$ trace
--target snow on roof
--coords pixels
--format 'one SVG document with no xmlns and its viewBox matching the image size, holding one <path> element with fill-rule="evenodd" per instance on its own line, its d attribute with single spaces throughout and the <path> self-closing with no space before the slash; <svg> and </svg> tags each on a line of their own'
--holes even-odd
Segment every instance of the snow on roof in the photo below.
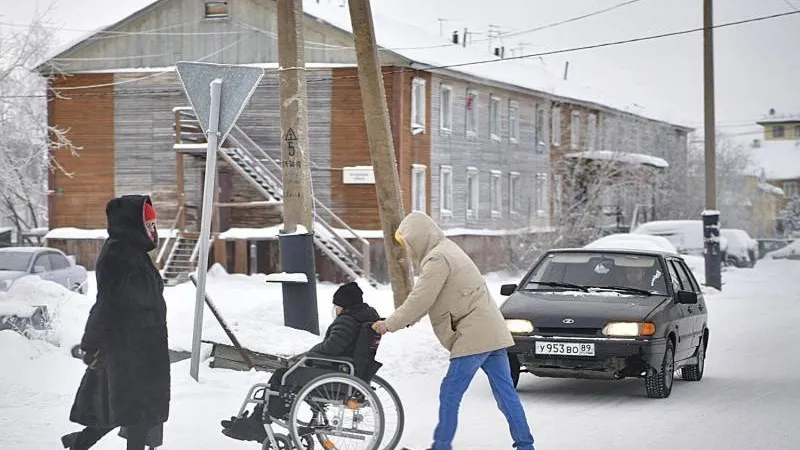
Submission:
<svg viewBox="0 0 800 450">
<path fill-rule="evenodd" d="M 793 114 L 771 115 L 764 116 L 761 120 L 757 121 L 758 124 L 764 124 L 787 123 L 800 122 L 800 113 L 791 113 Z"/>
<path fill-rule="evenodd" d="M 759 177 L 762 169 L 764 178 L 768 180 L 784 180 L 800 178 L 800 140 L 769 140 L 761 143 L 760 147 L 751 149 L 751 153 L 755 168 Z"/>
<path fill-rule="evenodd" d="M 373 20 L 378 47 L 412 61 L 412 65 L 424 70 L 441 71 L 465 75 L 515 87 L 597 105 L 691 129 L 689 125 L 669 113 L 648 109 L 620 100 L 592 88 L 568 81 L 549 71 L 542 61 L 533 59 L 501 60 L 475 48 L 464 47 L 416 27 L 412 23 L 396 21 L 380 14 L 380 1 L 373 6 Z M 103 8 L 108 14 L 95 13 L 97 30 L 84 36 L 55 52 L 48 60 L 69 50 L 98 32 L 106 30 L 128 17 L 153 6 L 161 0 L 124 0 L 116 3 L 114 8 Z M 336 3 L 303 0 L 304 13 L 348 33 L 352 33 L 349 9 Z M 469 64 L 476 61 L 492 61 L 484 64 Z"/>
<path fill-rule="evenodd" d="M 786 195 L 783 189 L 779 188 L 768 183 L 758 182 L 757 187 L 758 189 L 771 194 L 782 197 Z"/>
<path fill-rule="evenodd" d="M 569 153 L 564 157 L 573 158 L 596 160 L 616 161 L 625 163 L 647 165 L 659 168 L 666 168 L 670 166 L 665 159 L 642 154 L 607 151 L 586 151 L 584 152 Z"/>
</svg>

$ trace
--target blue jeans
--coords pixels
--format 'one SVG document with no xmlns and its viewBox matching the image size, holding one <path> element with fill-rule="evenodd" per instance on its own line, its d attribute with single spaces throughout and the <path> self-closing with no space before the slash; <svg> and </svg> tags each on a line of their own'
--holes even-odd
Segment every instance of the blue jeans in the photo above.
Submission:
<svg viewBox="0 0 800 450">
<path fill-rule="evenodd" d="M 515 447 L 520 450 L 534 450 L 534 440 L 529 427 L 523 407 L 512 381 L 508 357 L 505 349 L 491 352 L 452 359 L 447 373 L 441 385 L 440 394 L 439 422 L 434 433 L 433 450 L 451 450 L 454 436 L 457 428 L 458 412 L 462 398 L 479 368 L 486 373 L 497 405 L 506 418 Z"/>
</svg>

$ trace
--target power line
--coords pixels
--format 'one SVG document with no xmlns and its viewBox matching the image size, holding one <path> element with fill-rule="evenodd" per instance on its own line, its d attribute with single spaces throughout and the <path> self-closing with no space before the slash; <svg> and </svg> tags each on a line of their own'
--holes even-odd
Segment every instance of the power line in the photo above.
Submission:
<svg viewBox="0 0 800 450">
<path fill-rule="evenodd" d="M 800 11 L 797 7 L 788 0 L 784 0 L 785 3 L 791 8 L 796 11 Z"/>
</svg>

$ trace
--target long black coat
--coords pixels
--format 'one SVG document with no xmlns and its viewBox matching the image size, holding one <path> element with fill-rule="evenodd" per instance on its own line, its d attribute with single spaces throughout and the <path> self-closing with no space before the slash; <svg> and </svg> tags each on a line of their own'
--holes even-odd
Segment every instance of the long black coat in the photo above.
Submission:
<svg viewBox="0 0 800 450">
<path fill-rule="evenodd" d="M 112 428 L 125 425 L 157 425 L 167 421 L 169 413 L 170 389 L 170 367 L 167 338 L 166 305 L 163 296 L 163 280 L 147 254 L 156 246 L 147 236 L 143 220 L 143 204 L 151 200 L 145 196 L 124 196 L 110 201 L 106 208 L 109 236 L 97 260 L 96 271 L 98 294 L 87 321 L 81 347 L 88 352 L 101 351 L 100 363 L 96 369 L 87 369 L 77 393 L 70 415 L 71 421 L 87 426 L 102 428 Z"/>
<path fill-rule="evenodd" d="M 338 315 L 328 328 L 323 341 L 310 349 L 308 353 L 315 353 L 328 356 L 340 356 L 353 357 L 353 355 L 362 324 L 379 320 L 380 317 L 376 310 L 367 304 L 361 303 L 360 304 L 345 308 L 342 313 Z"/>
</svg>

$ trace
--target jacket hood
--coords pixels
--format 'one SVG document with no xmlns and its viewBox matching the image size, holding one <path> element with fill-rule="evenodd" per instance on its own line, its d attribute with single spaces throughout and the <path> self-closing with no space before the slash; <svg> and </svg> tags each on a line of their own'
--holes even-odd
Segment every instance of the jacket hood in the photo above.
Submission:
<svg viewBox="0 0 800 450">
<path fill-rule="evenodd" d="M 369 305 L 365 303 L 362 303 L 357 305 L 346 308 L 342 313 L 353 317 L 360 323 L 374 322 L 380 319 L 380 315 L 378 313 L 374 308 Z"/>
<path fill-rule="evenodd" d="M 442 242 L 445 238 L 444 232 L 438 226 L 427 214 L 418 211 L 414 211 L 407 215 L 399 225 L 398 230 L 402 237 L 410 255 L 415 264 L 419 265 L 435 246 Z"/>
<path fill-rule="evenodd" d="M 130 245 L 147 252 L 151 251 L 156 248 L 156 244 L 148 237 L 144 222 L 144 206 L 146 202 L 152 204 L 149 196 L 139 195 L 127 195 L 115 198 L 109 201 L 106 207 L 107 224 L 107 230 L 110 238 L 124 242 Z"/>
</svg>

